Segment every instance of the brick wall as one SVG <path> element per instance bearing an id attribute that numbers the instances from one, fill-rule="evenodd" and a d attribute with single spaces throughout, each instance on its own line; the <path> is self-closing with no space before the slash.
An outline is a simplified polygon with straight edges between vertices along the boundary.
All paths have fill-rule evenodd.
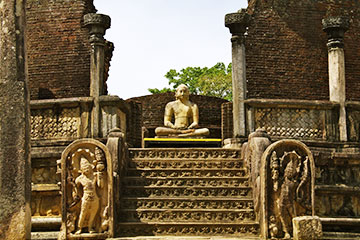
<path id="1" fill-rule="evenodd" d="M 130 147 L 141 147 L 142 135 L 142 121 L 143 123 L 142 114 L 142 106 L 140 102 L 130 99 L 126 101 L 130 108 L 130 112 L 127 117 L 127 143 L 128 143 Z"/>
<path id="2" fill-rule="evenodd" d="M 221 112 L 222 120 L 221 131 L 222 139 L 233 138 L 233 114 L 232 110 L 233 106 L 232 102 L 222 103 Z"/>
<path id="3" fill-rule="evenodd" d="M 199 108 L 199 128 L 205 127 L 210 129 L 210 137 L 221 138 L 221 105 L 229 101 L 219 98 L 206 96 L 196 95 L 190 95 L 190 101 L 197 104 Z M 139 97 L 129 99 L 134 100 L 142 103 L 142 110 L 143 126 L 153 131 L 156 127 L 163 126 L 164 113 L 166 104 L 171 101 L 174 101 L 175 99 L 174 93 L 164 93 L 160 94 L 156 94 Z M 154 133 L 150 131 L 149 136 L 152 136 Z"/>
<path id="4" fill-rule="evenodd" d="M 320 1 L 306 0 L 297 1 L 283 0 L 252 0 L 249 4 L 248 11 L 252 16 L 246 41 L 246 53 L 248 88 L 248 98 L 277 98 L 328 100 L 329 91 L 328 87 L 327 38 L 322 29 L 321 20 L 328 16 L 342 15 L 350 17 L 352 22 L 349 30 L 345 35 L 346 80 L 347 100 L 360 100 L 360 83 L 359 79 L 360 73 L 360 34 L 360 2 L 353 0 L 341 0 L 337 1 L 325 0 Z"/>
<path id="5" fill-rule="evenodd" d="M 83 15 L 87 13 L 96 11 L 93 5 L 93 0 L 27 0 L 26 14 L 27 16 L 27 42 L 28 64 L 29 82 L 31 94 L 31 99 L 42 99 L 71 97 L 88 96 L 90 83 L 90 57 L 89 55 L 90 47 L 88 39 L 88 30 L 81 25 Z"/>

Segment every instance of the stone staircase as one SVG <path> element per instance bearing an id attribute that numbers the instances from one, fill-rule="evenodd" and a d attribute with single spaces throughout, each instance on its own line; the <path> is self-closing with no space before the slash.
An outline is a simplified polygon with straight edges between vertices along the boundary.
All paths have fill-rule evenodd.
<path id="1" fill-rule="evenodd" d="M 129 149 L 129 159 L 126 173 L 123 179 L 123 186 L 120 211 L 121 221 L 117 226 L 117 232 L 122 236 L 130 237 L 135 236 L 220 236 L 237 237 L 241 236 L 256 237 L 259 231 L 259 225 L 255 218 L 255 214 L 253 208 L 252 191 L 249 185 L 249 177 L 243 163 L 240 159 L 240 150 L 213 148 L 195 148 L 137 149 Z"/>

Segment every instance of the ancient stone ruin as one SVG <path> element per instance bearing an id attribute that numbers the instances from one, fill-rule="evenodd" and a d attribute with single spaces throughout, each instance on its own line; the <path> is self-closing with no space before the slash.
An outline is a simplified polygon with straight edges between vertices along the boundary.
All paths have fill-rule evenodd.
<path id="1" fill-rule="evenodd" d="M 179 87 L 175 103 L 173 93 L 156 94 L 124 100 L 117 96 L 108 96 L 106 83 L 114 44 L 103 38 L 112 21 L 109 16 L 97 13 L 92 0 L 57 1 L 19 0 L 0 1 L 0 13 L 2 21 L 0 32 L 0 122 L 0 239 L 131 239 L 146 238 L 185 239 L 189 237 L 230 239 L 360 239 L 360 233 L 360 149 L 359 54 L 360 4 L 356 1 L 317 1 L 249 0 L 247 8 L 225 15 L 225 27 L 230 29 L 233 61 L 233 102 L 206 96 L 189 95 L 185 86 Z"/>

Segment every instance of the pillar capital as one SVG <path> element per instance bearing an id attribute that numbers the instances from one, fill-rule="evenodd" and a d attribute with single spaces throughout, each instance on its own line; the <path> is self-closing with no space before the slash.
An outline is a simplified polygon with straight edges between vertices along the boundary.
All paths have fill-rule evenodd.
<path id="1" fill-rule="evenodd" d="M 328 37 L 328 41 L 327 45 L 329 49 L 336 48 L 338 47 L 343 49 L 344 45 L 343 38 L 344 40 L 344 34 L 349 28 L 350 23 L 348 18 L 340 16 L 332 16 L 334 17 L 329 17 L 322 20 L 323 30 L 323 31 L 327 33 Z"/>
<path id="2" fill-rule="evenodd" d="M 90 33 L 90 42 L 93 43 L 97 43 L 104 44 L 105 40 L 104 39 L 105 32 L 109 27 L 110 29 L 111 21 L 110 17 L 106 15 L 93 13 L 89 13 L 89 14 L 84 15 L 84 26 L 88 28 Z"/>
<path id="3" fill-rule="evenodd" d="M 242 9 L 235 13 L 230 13 L 225 15 L 225 26 L 229 28 L 230 32 L 233 36 L 231 41 L 235 41 L 243 38 L 244 35 L 249 22 L 250 16 L 246 11 L 246 9 Z"/>

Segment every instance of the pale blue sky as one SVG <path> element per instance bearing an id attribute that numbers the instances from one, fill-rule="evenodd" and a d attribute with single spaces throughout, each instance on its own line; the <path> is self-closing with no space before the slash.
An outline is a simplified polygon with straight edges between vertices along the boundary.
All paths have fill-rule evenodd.
<path id="1" fill-rule="evenodd" d="M 189 66 L 211 67 L 218 62 L 223 62 L 227 64 L 231 62 L 231 46 L 229 29 L 224 26 L 224 17 L 226 13 L 235 12 L 247 6 L 247 0 L 115 0 L 95 0 L 94 3 L 99 13 L 109 15 L 112 20 L 112 26 L 107 32 L 105 38 L 114 43 L 115 49 L 111 64 L 108 85 L 109 94 L 118 96 L 124 99 L 149 94 L 147 88 L 162 88 L 168 86 L 168 81 L 164 76 L 168 70 L 173 69 L 179 70 Z"/>

